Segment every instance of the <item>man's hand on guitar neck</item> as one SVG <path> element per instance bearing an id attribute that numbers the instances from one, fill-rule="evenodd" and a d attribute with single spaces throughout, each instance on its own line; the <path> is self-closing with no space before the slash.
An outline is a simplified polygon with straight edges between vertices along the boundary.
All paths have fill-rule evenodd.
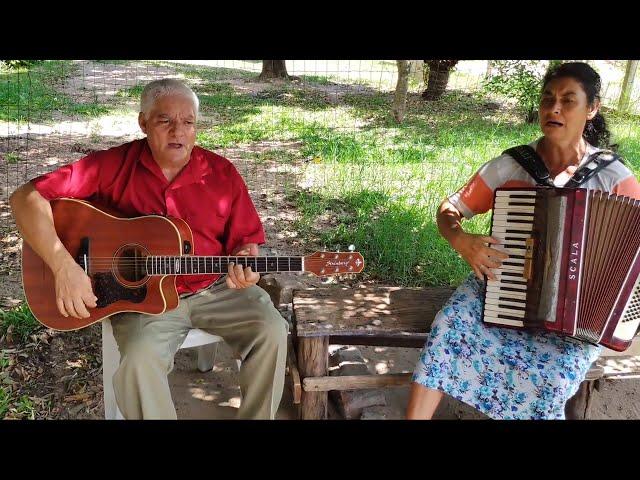
<path id="1" fill-rule="evenodd" d="M 97 298 L 93 292 L 90 278 L 86 274 L 82 268 L 69 256 L 69 260 L 66 261 L 53 271 L 55 280 L 56 300 L 58 309 L 63 316 L 67 317 L 70 315 L 76 318 L 88 318 L 90 314 L 86 307 L 92 308 L 96 307 Z"/>
<path id="2" fill-rule="evenodd" d="M 260 278 L 260 274 L 252 271 L 251 267 L 244 268 L 240 265 L 236 265 L 233 263 L 229 263 L 228 273 L 226 281 L 227 286 L 232 289 L 240 289 L 249 287 L 256 284 Z M 259 256 L 258 244 L 253 243 L 240 246 L 231 256 Z"/>

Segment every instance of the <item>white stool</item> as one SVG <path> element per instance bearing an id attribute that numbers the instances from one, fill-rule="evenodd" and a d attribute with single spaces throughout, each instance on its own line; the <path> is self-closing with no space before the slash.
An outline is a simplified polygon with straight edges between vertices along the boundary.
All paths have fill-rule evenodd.
<path id="1" fill-rule="evenodd" d="M 113 386 L 113 377 L 119 365 L 120 359 L 120 353 L 114 336 L 110 319 L 102 320 L 102 343 L 103 365 L 103 382 L 105 415 L 105 419 L 123 419 L 116 402 Z M 198 347 L 198 353 L 197 366 L 199 371 L 204 372 L 212 370 L 215 360 L 215 356 L 217 351 L 218 343 L 223 340 L 222 337 L 208 333 L 202 330 L 194 328 L 190 330 L 180 349 Z M 238 367 L 240 369 L 240 361 L 236 360 Z"/>

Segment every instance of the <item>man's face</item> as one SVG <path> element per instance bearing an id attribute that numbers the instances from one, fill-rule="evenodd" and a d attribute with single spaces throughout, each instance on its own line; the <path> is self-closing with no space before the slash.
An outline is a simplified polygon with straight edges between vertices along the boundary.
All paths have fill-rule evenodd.
<path id="1" fill-rule="evenodd" d="M 175 166 L 183 166 L 188 161 L 196 140 L 196 114 L 193 103 L 187 96 L 176 94 L 170 94 L 158 98 L 145 118 L 144 114 L 140 113 L 139 118 L 139 126 L 147 136 L 147 140 L 154 158 L 162 167 Z"/>

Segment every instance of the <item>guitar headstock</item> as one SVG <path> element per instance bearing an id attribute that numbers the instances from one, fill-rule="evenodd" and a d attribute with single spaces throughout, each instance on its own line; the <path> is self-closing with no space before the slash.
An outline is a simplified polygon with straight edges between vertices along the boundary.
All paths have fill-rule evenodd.
<path id="1" fill-rule="evenodd" d="M 358 252 L 317 252 L 304 257 L 304 270 L 313 273 L 317 276 L 326 276 L 349 273 L 360 273 L 364 267 L 364 261 L 362 255 Z"/>

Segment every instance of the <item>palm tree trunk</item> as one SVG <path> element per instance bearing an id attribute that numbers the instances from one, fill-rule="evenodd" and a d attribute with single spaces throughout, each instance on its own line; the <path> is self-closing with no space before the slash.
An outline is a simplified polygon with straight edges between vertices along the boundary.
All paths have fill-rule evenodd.
<path id="1" fill-rule="evenodd" d="M 449 79 L 451 68 L 441 67 L 439 68 L 429 68 L 427 83 L 427 87 L 421 96 L 426 100 L 436 100 L 441 97 L 446 89 Z"/>

